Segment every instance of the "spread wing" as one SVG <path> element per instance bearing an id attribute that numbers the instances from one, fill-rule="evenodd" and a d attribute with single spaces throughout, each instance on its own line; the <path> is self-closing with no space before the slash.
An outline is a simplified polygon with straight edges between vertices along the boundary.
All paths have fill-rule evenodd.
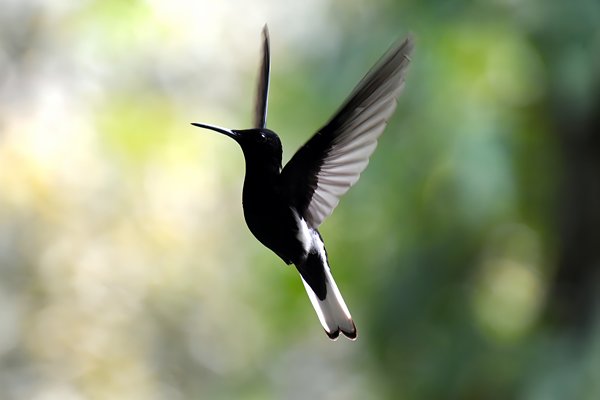
<path id="1" fill-rule="evenodd" d="M 367 164 L 388 121 L 395 109 L 397 99 L 404 85 L 405 74 L 410 61 L 409 56 L 413 48 L 413 39 L 409 37 L 393 46 L 375 65 L 359 83 L 334 116 L 303 146 L 298 150 L 282 171 L 281 179 L 291 203 L 311 227 L 316 228 L 333 212 L 340 199 L 357 180 Z"/>
<path id="2" fill-rule="evenodd" d="M 265 25 L 262 32 L 263 43 L 262 46 L 262 56 L 258 80 L 255 104 L 254 125 L 255 128 L 265 128 L 266 126 L 268 100 L 268 96 L 270 73 L 270 50 L 269 37 L 267 25 Z"/>

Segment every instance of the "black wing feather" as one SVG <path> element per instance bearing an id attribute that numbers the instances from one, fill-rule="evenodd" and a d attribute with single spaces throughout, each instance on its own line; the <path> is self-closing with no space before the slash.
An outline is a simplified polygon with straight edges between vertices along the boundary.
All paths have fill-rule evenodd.
<path id="1" fill-rule="evenodd" d="M 311 227 L 317 228 L 327 216 L 331 214 L 341 198 L 358 179 L 376 146 L 378 138 L 382 133 L 396 106 L 396 100 L 403 88 L 405 74 L 410 61 L 409 56 L 413 48 L 413 39 L 409 37 L 403 41 L 393 46 L 375 65 L 359 83 L 336 113 L 305 145 L 300 148 L 284 168 L 281 175 L 282 182 L 291 203 Z"/>
<path id="2" fill-rule="evenodd" d="M 255 104 L 254 125 L 255 128 L 266 128 L 268 97 L 270 74 L 270 49 L 268 27 L 265 25 L 262 32 L 263 41 L 262 48 L 262 55 L 259 73 L 258 81 Z"/>

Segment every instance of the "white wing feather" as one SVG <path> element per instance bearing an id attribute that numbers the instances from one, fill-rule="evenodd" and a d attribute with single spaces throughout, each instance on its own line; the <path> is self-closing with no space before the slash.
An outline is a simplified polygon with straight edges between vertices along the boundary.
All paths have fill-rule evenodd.
<path id="1" fill-rule="evenodd" d="M 327 156 L 323 160 L 322 166 L 317 174 L 317 186 L 307 210 L 307 219 L 313 228 L 317 228 L 333 211 L 342 197 L 358 180 L 361 174 L 368 165 L 369 158 L 376 148 L 378 139 L 383 132 L 389 120 L 396 108 L 397 100 L 404 86 L 404 79 L 405 65 L 401 65 L 383 84 L 362 102 L 362 107 L 358 107 L 352 112 L 351 116 L 340 128 L 341 132 L 333 142 Z"/>

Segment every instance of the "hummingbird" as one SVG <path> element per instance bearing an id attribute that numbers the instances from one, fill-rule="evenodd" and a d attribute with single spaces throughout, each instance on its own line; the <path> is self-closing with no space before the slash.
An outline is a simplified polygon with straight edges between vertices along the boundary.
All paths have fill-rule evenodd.
<path id="1" fill-rule="evenodd" d="M 367 165 L 377 143 L 396 107 L 397 99 L 404 87 L 405 77 L 414 43 L 411 36 L 394 44 L 361 80 L 334 115 L 297 151 L 282 169 L 282 144 L 277 134 L 266 127 L 270 76 L 270 45 L 268 29 L 266 24 L 262 31 L 262 51 L 255 102 L 253 128 L 237 130 L 201 123 L 192 123 L 192 125 L 221 133 L 235 140 L 242 149 L 245 161 L 245 176 L 242 194 L 242 205 L 246 224 L 254 236 L 288 265 L 293 264 L 299 273 L 309 298 L 323 328 L 330 339 L 336 340 L 341 333 L 351 340 L 357 339 L 357 330 L 348 308 L 333 278 L 324 243 L 318 228 L 337 206 L 341 198 L 357 180 Z"/>

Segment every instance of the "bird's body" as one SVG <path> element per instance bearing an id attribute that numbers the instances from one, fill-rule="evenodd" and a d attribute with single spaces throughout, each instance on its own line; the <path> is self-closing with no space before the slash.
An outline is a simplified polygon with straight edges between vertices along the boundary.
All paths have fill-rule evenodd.
<path id="1" fill-rule="evenodd" d="M 407 39 L 387 53 L 359 84 L 334 117 L 305 144 L 282 169 L 282 147 L 278 135 L 266 128 L 267 100 L 270 64 L 268 33 L 264 27 L 263 60 L 261 65 L 255 116 L 255 129 L 232 130 L 199 123 L 193 125 L 217 131 L 233 138 L 242 148 L 246 164 L 246 171 L 242 197 L 245 220 L 250 230 L 257 239 L 276 254 L 287 264 L 294 264 L 301 277 L 312 304 L 327 335 L 335 340 L 341 332 L 350 339 L 356 339 L 356 329 L 347 307 L 331 274 L 327 253 L 318 226 L 335 208 L 340 198 L 358 179 L 376 145 L 378 138 L 395 108 L 396 101 L 404 82 L 404 74 L 409 61 L 408 55 L 412 48 L 412 41 Z"/>
<path id="2" fill-rule="evenodd" d="M 294 214 L 285 198 L 285 192 L 282 187 L 281 172 L 282 147 L 279 137 L 273 132 L 267 129 L 249 129 L 240 132 L 240 136 L 247 140 L 250 144 L 242 147 L 246 162 L 246 171 L 243 190 L 242 199 L 245 220 L 250 230 L 259 241 L 274 252 L 288 264 L 294 263 L 299 257 L 302 246 L 298 244 L 294 233 L 296 226 Z M 252 146 L 252 142 L 258 142 L 260 146 Z"/>

